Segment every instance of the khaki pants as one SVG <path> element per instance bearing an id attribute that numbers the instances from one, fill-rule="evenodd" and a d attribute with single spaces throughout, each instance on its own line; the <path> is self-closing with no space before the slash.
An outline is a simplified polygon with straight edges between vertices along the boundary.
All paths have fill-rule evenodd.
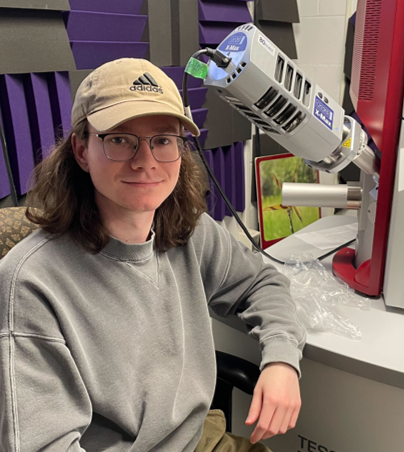
<path id="1" fill-rule="evenodd" d="M 205 420 L 202 437 L 195 451 L 196 452 L 271 452 L 267 447 L 259 443 L 252 445 L 247 438 L 239 437 L 225 431 L 225 418 L 223 412 L 219 410 L 210 410 Z"/>

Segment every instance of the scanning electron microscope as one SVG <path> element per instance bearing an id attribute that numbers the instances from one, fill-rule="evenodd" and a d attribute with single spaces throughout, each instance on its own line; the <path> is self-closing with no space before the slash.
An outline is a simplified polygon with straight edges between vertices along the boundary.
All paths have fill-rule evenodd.
<path id="1" fill-rule="evenodd" d="M 229 59 L 227 67 L 220 67 L 211 59 L 205 85 L 213 88 L 221 98 L 295 156 L 303 158 L 310 167 L 335 174 L 352 162 L 361 169 L 360 184 L 331 185 L 284 183 L 282 190 L 282 204 L 289 205 L 348 208 L 358 210 L 358 228 L 355 249 L 345 248 L 337 252 L 333 259 L 333 272 L 358 292 L 371 296 L 383 294 L 386 305 L 404 308 L 404 279 L 401 273 L 404 266 L 404 234 L 400 229 L 404 216 L 404 129 L 403 124 L 404 50 L 404 3 L 399 0 L 358 0 L 351 91 L 351 98 L 364 127 L 354 119 L 344 115 L 343 108 L 309 77 L 253 24 L 241 25 L 228 35 L 216 49 Z M 375 152 L 367 146 L 368 137 L 364 126 L 378 147 Z"/>

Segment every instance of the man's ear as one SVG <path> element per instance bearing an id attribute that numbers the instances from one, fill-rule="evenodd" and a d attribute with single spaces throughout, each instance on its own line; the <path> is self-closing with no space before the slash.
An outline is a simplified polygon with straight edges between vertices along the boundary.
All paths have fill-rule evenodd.
<path id="1" fill-rule="evenodd" d="M 71 143 L 73 150 L 74 155 L 76 160 L 78 164 L 85 172 L 89 172 L 89 167 L 87 157 L 87 146 L 84 142 L 84 141 L 79 138 L 76 133 L 73 133 L 71 139 Z"/>

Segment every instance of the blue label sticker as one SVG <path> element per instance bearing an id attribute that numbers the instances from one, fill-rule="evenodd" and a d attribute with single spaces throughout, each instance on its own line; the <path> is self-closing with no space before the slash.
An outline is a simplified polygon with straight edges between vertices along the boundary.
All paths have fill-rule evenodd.
<path id="1" fill-rule="evenodd" d="M 230 36 L 220 45 L 219 50 L 223 52 L 238 52 L 245 51 L 248 42 L 246 34 L 242 32 L 238 32 L 238 33 L 233 34 Z"/>
<path id="2" fill-rule="evenodd" d="M 332 109 L 326 104 L 317 96 L 316 96 L 315 100 L 314 111 L 314 115 L 325 125 L 331 130 L 333 129 L 333 125 L 334 113 Z"/>

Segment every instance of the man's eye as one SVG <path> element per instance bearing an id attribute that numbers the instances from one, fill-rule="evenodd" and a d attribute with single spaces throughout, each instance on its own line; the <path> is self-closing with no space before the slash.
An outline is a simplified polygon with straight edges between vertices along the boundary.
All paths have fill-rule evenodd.
<path id="1" fill-rule="evenodd" d="M 167 145 L 171 143 L 171 139 L 167 137 L 158 137 L 157 142 L 158 145 Z"/>
<path id="2" fill-rule="evenodd" d="M 127 142 L 127 140 L 123 137 L 119 137 L 119 136 L 117 137 L 111 137 L 111 142 L 114 144 L 122 144 Z"/>

